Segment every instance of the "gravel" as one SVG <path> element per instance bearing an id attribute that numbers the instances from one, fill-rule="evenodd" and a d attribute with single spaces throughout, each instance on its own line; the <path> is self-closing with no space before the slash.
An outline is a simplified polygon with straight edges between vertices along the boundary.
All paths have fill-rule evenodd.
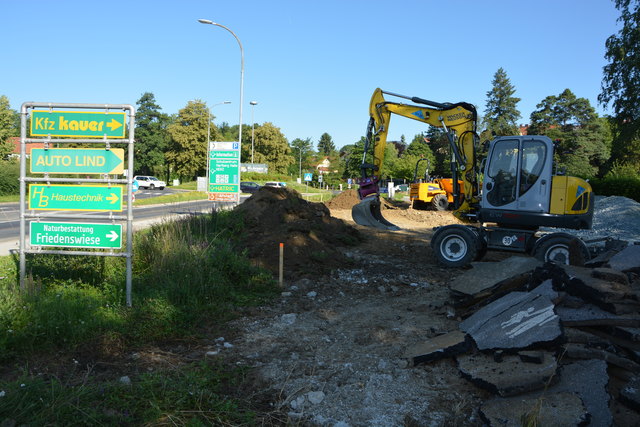
<path id="1" fill-rule="evenodd" d="M 568 229 L 562 230 L 547 228 L 546 231 L 563 231 L 578 236 L 586 241 L 596 239 L 609 237 L 634 243 L 640 243 L 640 203 L 628 198 L 619 196 L 612 196 L 606 197 L 600 196 L 596 196 L 595 201 L 592 229 L 588 230 L 572 230 Z"/>

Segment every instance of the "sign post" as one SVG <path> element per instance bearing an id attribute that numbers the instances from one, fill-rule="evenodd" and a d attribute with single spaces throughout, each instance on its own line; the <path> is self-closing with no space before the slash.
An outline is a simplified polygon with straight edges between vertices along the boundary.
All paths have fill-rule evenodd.
<path id="1" fill-rule="evenodd" d="M 209 166 L 208 199 L 214 201 L 234 202 L 239 203 L 240 185 L 240 144 L 237 142 L 211 142 L 209 153 Z"/>
<path id="2" fill-rule="evenodd" d="M 124 138 L 126 126 L 126 112 L 72 111 L 32 110 L 31 115 L 31 123 L 30 132 L 31 136 L 51 136 L 83 138 Z"/>
<path id="3" fill-rule="evenodd" d="M 60 210 L 83 211 L 122 211 L 122 203 L 123 187 L 102 185 L 98 186 L 91 186 L 31 184 L 29 187 L 29 209 L 38 210 Z"/>
<path id="4" fill-rule="evenodd" d="M 21 109 L 20 140 L 20 237 L 19 250 L 20 288 L 26 290 L 27 254 L 119 257 L 126 258 L 126 301 L 128 306 L 132 306 L 133 208 L 133 194 L 135 183 L 132 178 L 134 167 L 135 108 L 127 104 L 96 104 L 24 102 Z M 100 148 L 69 148 L 77 144 L 93 146 Z M 125 196 L 127 201 L 126 215 L 121 213 Z M 127 154 L 126 162 L 129 173 L 124 172 L 125 150 Z M 94 223 L 72 222 L 86 219 Z M 71 211 L 91 211 L 95 213 L 69 212 Z"/>
<path id="5" fill-rule="evenodd" d="M 30 166 L 32 173 L 67 174 L 123 174 L 124 170 L 124 149 L 118 148 L 114 148 L 109 150 L 103 149 L 81 148 L 52 148 L 48 149 L 35 148 L 31 149 Z"/>
<path id="6" fill-rule="evenodd" d="M 30 222 L 30 244 L 33 246 L 48 246 L 82 248 L 99 248 L 120 249 L 122 245 L 122 224 L 90 223 Z"/>

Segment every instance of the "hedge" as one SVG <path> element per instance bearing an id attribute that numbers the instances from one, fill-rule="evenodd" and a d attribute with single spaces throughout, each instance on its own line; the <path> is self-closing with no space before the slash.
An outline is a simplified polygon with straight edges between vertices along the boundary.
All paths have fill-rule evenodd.
<path id="1" fill-rule="evenodd" d="M 601 179 L 595 178 L 589 181 L 595 194 L 603 196 L 623 196 L 634 200 L 640 203 L 640 179 L 630 178 L 607 178 Z"/>
<path id="2" fill-rule="evenodd" d="M 20 171 L 20 166 L 18 162 L 4 161 L 0 161 L 0 196 L 11 195 L 17 195 L 20 191 L 19 183 Z"/>

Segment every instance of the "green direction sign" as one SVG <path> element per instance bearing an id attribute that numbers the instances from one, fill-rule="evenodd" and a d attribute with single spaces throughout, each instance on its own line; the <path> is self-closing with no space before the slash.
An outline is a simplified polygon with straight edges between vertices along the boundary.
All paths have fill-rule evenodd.
<path id="1" fill-rule="evenodd" d="M 220 201 L 238 201 L 240 189 L 239 187 L 240 167 L 240 154 L 238 142 L 213 142 L 209 154 L 209 181 L 208 186 L 209 200 Z"/>
<path id="2" fill-rule="evenodd" d="M 85 138 L 124 138 L 126 126 L 126 112 L 72 111 L 32 110 L 31 115 L 31 125 L 30 132 L 31 136 L 51 136 Z"/>
<path id="3" fill-rule="evenodd" d="M 48 246 L 67 247 L 90 248 L 114 248 L 118 249 L 122 247 L 122 224 L 76 223 L 32 222 L 30 224 L 30 242 L 31 246 Z"/>
<path id="4" fill-rule="evenodd" d="M 122 211 L 122 204 L 123 186 L 116 186 L 98 185 L 94 186 L 31 184 L 29 187 L 29 197 L 28 201 L 29 209 L 40 210 L 65 210 L 88 211 Z"/>
<path id="5" fill-rule="evenodd" d="M 34 148 L 31 150 L 30 165 L 32 173 L 69 174 L 122 174 L 124 171 L 124 149 L 118 148 L 113 148 L 109 150 L 97 148 L 54 148 L 48 149 Z"/>

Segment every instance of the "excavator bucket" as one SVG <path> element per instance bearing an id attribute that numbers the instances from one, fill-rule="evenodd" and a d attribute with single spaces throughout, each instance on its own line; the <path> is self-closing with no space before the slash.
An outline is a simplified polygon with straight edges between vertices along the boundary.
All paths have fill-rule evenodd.
<path id="1" fill-rule="evenodd" d="M 400 230 L 400 228 L 385 219 L 382 215 L 380 201 L 378 196 L 370 196 L 365 198 L 360 202 L 352 207 L 352 218 L 358 225 L 373 227 L 388 230 Z"/>

